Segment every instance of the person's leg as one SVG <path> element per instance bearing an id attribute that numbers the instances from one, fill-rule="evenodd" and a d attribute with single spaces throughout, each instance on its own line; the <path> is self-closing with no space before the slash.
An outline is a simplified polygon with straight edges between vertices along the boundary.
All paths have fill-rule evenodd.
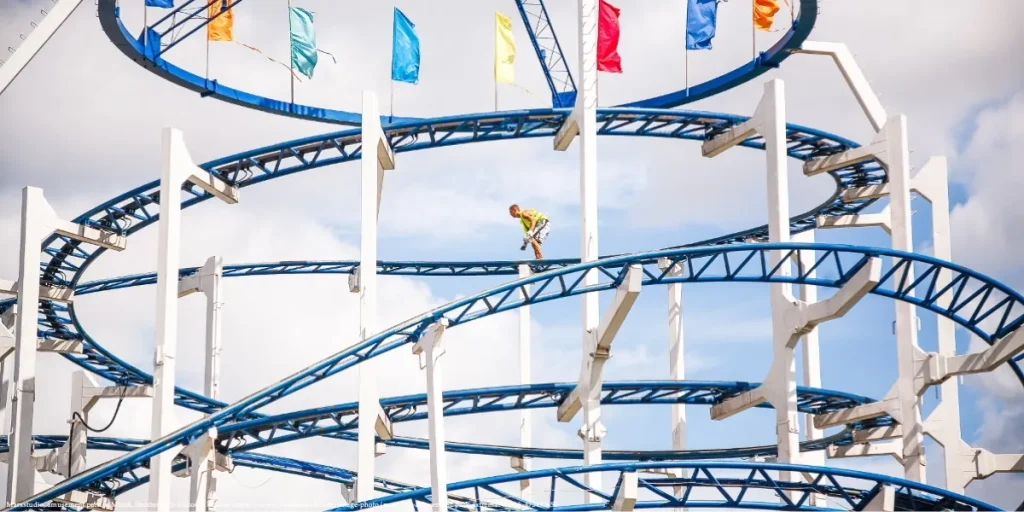
<path id="1" fill-rule="evenodd" d="M 539 242 L 534 238 L 530 238 L 530 242 L 535 254 L 535 259 L 543 259 L 543 257 L 540 246 Z"/>

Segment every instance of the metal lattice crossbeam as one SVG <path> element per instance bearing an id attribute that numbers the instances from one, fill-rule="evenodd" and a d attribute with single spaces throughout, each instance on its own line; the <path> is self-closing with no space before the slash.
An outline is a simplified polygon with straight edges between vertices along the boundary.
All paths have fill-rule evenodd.
<path id="1" fill-rule="evenodd" d="M 882 490 L 889 489 L 894 493 L 895 510 L 998 510 L 992 505 L 931 486 L 897 478 L 844 469 L 783 464 L 694 462 L 660 462 L 631 464 L 603 464 L 515 473 L 448 484 L 448 490 L 471 494 L 481 500 L 475 510 L 498 510 L 521 509 L 558 511 L 603 510 L 611 508 L 625 474 L 636 474 L 638 494 L 636 508 L 752 508 L 774 510 L 795 510 L 810 509 L 809 500 L 814 495 L 827 496 L 842 509 L 863 510 Z M 425 488 L 331 509 L 337 511 L 356 510 L 367 507 L 406 504 L 416 509 L 417 503 L 431 504 L 430 489 Z M 524 500 L 500 489 L 500 485 L 524 480 L 536 481 L 535 486 L 547 483 L 549 492 L 540 492 L 541 500 Z M 590 472 L 618 473 L 618 483 L 610 495 L 586 484 L 581 477 Z M 800 472 L 805 481 L 789 482 L 772 475 L 780 471 Z M 669 470 L 682 472 L 682 477 L 665 477 L 657 474 Z M 677 499 L 671 492 L 673 487 L 681 487 L 682 495 Z M 591 497 L 590 503 L 585 503 L 584 496 Z"/>
<path id="2" fill-rule="evenodd" d="M 313 436 L 332 436 L 356 428 L 359 420 L 357 402 L 263 417 L 229 424 L 219 429 L 218 447 L 225 452 L 246 452 Z M 604 383 L 601 403 L 607 405 L 671 404 L 675 403 L 713 405 L 752 388 L 755 384 L 736 382 L 632 382 Z M 448 392 L 443 395 L 445 417 L 513 410 L 557 407 L 574 388 L 573 383 L 565 383 L 478 389 Z M 798 405 L 800 412 L 816 414 L 841 410 L 874 401 L 864 397 L 824 390 L 798 387 Z M 426 394 L 381 399 L 384 412 L 393 423 L 426 419 Z M 891 424 L 891 418 L 886 415 L 870 422 L 871 427 Z M 770 408 L 765 402 L 758 407 Z M 416 442 L 404 444 L 412 448 Z"/>

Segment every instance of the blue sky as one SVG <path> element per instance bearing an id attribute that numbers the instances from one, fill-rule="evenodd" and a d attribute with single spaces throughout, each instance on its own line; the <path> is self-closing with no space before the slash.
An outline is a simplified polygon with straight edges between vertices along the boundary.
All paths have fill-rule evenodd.
<path id="1" fill-rule="evenodd" d="M 955 260 L 1024 290 L 1024 270 L 1017 257 L 1024 212 L 1014 192 L 1024 186 L 1019 147 L 1024 133 L 1024 73 L 1019 56 L 1024 37 L 1009 21 L 1024 14 L 1016 0 L 986 2 L 970 10 L 942 11 L 925 1 L 877 2 L 823 2 L 812 40 L 847 42 L 890 113 L 907 113 L 914 166 L 939 153 L 950 157 Z M 182 129 L 196 162 L 339 128 L 260 114 L 188 93 L 143 71 L 109 45 L 87 1 L 0 101 L 0 273 L 14 275 L 18 198 L 23 185 L 42 186 L 59 213 L 69 218 L 99 202 L 158 176 L 160 128 L 170 125 Z M 547 257 L 578 255 L 578 146 L 559 154 L 543 139 L 465 146 L 399 155 L 397 169 L 386 178 L 381 218 L 380 259 L 489 260 L 521 258 L 519 227 L 505 212 L 509 202 L 539 208 L 553 219 Z M 766 222 L 763 153 L 740 149 L 712 160 L 701 158 L 697 143 L 603 138 L 599 141 L 600 253 L 648 250 L 700 240 Z M 358 207 L 354 163 L 297 175 L 245 190 L 237 206 L 207 203 L 186 212 L 182 265 L 197 265 L 214 252 L 230 263 L 292 259 L 344 259 L 358 256 Z M 359 311 L 342 278 L 285 277 L 227 281 L 225 398 L 237 398 L 354 340 Z M 425 49 L 420 85 L 396 85 L 396 112 L 420 117 L 493 110 L 489 39 L 494 8 L 515 15 L 513 3 L 446 2 L 444 10 L 406 0 L 394 2 L 416 22 Z M 684 287 L 688 379 L 761 381 L 771 355 L 767 286 L 731 284 Z M 373 88 L 386 110 L 391 4 L 365 3 L 340 9 L 325 0 L 297 1 L 317 14 L 318 42 L 340 62 L 322 59 L 314 80 L 296 87 L 299 102 L 357 111 L 361 89 Z M 601 75 L 602 107 L 678 89 L 684 73 L 681 64 L 681 0 L 652 0 L 641 8 L 623 4 L 623 75 Z M 821 327 L 823 387 L 881 399 L 896 376 L 891 301 L 869 296 L 844 318 Z M 786 80 L 789 120 L 866 143 L 871 130 L 830 60 L 798 55 L 769 76 Z M 453 329 L 447 389 L 515 383 L 515 315 Z M 143 369 L 151 368 L 153 287 L 83 297 L 80 315 L 93 336 Z M 664 288 L 645 289 L 619 335 L 606 374 L 607 380 L 660 379 L 668 374 Z M 1021 386 L 1006 388 L 998 377 L 966 378 L 961 401 L 964 438 L 996 452 L 1023 452 Z M 535 382 L 575 381 L 579 366 L 578 298 L 533 308 Z M 502 280 L 387 278 L 381 283 L 381 326 Z M 279 67 L 236 45 L 220 45 L 211 50 L 211 69 L 224 83 L 267 96 L 285 99 L 289 82 Z M 749 18 L 742 2 L 723 3 L 715 51 L 690 54 L 691 82 L 707 79 L 750 59 Z M 771 443 L 772 411 L 752 411 L 723 422 L 711 422 L 705 408 L 688 409 L 690 447 L 716 447 Z M 608 449 L 670 447 L 667 407 L 606 408 Z M 253 1 L 236 13 L 236 37 L 281 60 L 286 55 L 285 17 Z M 544 85 L 519 18 L 512 19 L 519 46 L 517 81 L 533 95 L 511 87 L 500 90 L 502 109 L 545 107 Z M 242 471 L 224 484 L 223 498 L 278 500 L 282 482 L 305 494 L 336 500 L 336 488 L 277 476 L 260 490 L 249 489 L 268 477 Z M 155 266 L 155 229 L 133 236 L 129 252 L 104 256 L 86 276 L 91 279 L 152 270 Z M 40 383 L 40 433 L 64 429 L 70 364 L 47 358 L 53 376 Z M 452 420 L 449 438 L 494 443 L 516 443 L 516 415 Z M 181 302 L 182 386 L 198 388 L 201 339 L 200 304 Z M 831 194 L 831 179 L 803 177 L 795 163 L 790 168 L 791 213 L 802 212 Z M 352 400 L 352 378 L 342 376 L 280 405 L 281 410 Z M 692 107 L 748 116 L 761 94 L 760 80 Z M 383 359 L 389 373 L 384 393 L 422 392 L 422 377 L 405 354 Z M 970 487 L 968 493 L 1008 508 L 1021 502 L 1020 479 L 998 476 Z M 537 445 L 577 446 L 576 423 L 556 425 L 553 411 L 534 414 Z M 42 1 L 0 5 L 0 43 L 13 44 Z M 351 448 L 313 440 L 279 453 L 352 467 Z M 396 452 L 380 460 L 381 474 L 423 483 L 422 453 Z M 818 231 L 817 241 L 887 247 L 890 239 L 879 229 Z M 506 460 L 452 458 L 452 479 L 509 471 Z M 146 437 L 148 405 L 134 402 L 115 428 L 117 435 Z M 549 5 L 567 55 L 575 54 L 572 5 Z M 928 202 L 914 199 L 914 246 L 929 248 Z M 202 69 L 203 45 L 182 44 L 173 60 L 194 72 Z M 921 347 L 934 350 L 934 316 L 921 312 Z M 856 467 L 895 473 L 897 464 L 885 458 L 849 462 Z M 929 480 L 940 482 L 937 447 L 928 443 Z M 142 10 L 123 1 L 126 22 L 137 31 Z M 758 48 L 768 48 L 781 32 L 758 35 Z M 965 351 L 969 338 L 959 331 L 958 348 Z M 95 415 L 107 419 L 111 411 L 100 406 Z M 401 431 L 414 436 L 423 425 Z M 935 399 L 929 390 L 924 411 Z"/>

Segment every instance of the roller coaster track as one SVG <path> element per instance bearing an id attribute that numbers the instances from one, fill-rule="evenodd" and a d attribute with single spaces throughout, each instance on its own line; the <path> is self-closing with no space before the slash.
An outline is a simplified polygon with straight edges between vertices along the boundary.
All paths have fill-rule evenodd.
<path id="1" fill-rule="evenodd" d="M 316 435 L 349 439 L 358 421 L 356 405 L 350 404 L 265 416 L 258 409 L 369 359 L 416 341 L 428 326 L 443 319 L 452 327 L 515 308 L 615 288 L 633 267 L 642 270 L 644 286 L 674 283 L 733 282 L 789 283 L 839 288 L 873 259 L 886 263 L 881 280 L 869 292 L 918 306 L 950 319 L 991 345 L 1024 324 L 1024 298 L 1001 283 L 963 267 L 930 257 L 884 249 L 826 244 L 767 244 L 766 225 L 744 231 L 659 251 L 609 256 L 584 264 L 572 259 L 530 262 L 535 274 L 450 303 L 400 323 L 230 405 L 177 387 L 175 403 L 210 415 L 158 440 L 148 441 L 96 438 L 88 446 L 128 452 L 68 479 L 11 509 L 33 507 L 75 489 L 92 488 L 116 494 L 143 484 L 147 477 L 139 476 L 152 455 L 185 445 L 217 426 L 220 446 L 240 464 L 346 482 L 355 474 L 342 469 L 251 453 L 254 449 Z M 571 475 L 594 471 L 627 473 L 692 468 L 692 477 L 639 478 L 640 485 L 667 501 L 640 503 L 636 506 L 801 508 L 812 491 L 844 500 L 850 507 L 861 508 L 886 489 L 895 487 L 898 510 L 943 507 L 989 510 L 989 504 L 913 482 L 839 469 L 770 464 L 687 462 L 675 460 L 538 471 L 449 484 L 449 490 L 474 489 L 474 498 L 453 497 L 457 503 L 481 506 L 481 490 L 522 506 L 539 506 L 551 510 L 604 508 L 614 496 L 581 486 Z M 664 110 L 722 92 L 756 77 L 776 66 L 807 38 L 817 15 L 816 0 L 800 0 L 800 17 L 772 48 L 732 72 L 694 87 L 598 112 L 599 134 L 707 141 L 748 119 L 717 113 Z M 207 96 L 270 113 L 339 124 L 359 125 L 360 114 L 293 104 L 254 95 L 201 78 L 166 61 L 163 54 L 202 25 L 181 37 L 175 33 L 183 21 L 168 16 L 147 28 L 148 46 L 133 38 L 121 22 L 116 0 L 98 0 L 100 23 L 109 39 L 129 58 L 163 78 Z M 390 117 L 384 132 L 396 153 L 468 143 L 554 136 L 571 112 L 558 108 L 428 118 Z M 264 147 L 205 163 L 200 167 L 239 187 L 362 157 L 359 128 Z M 85 333 L 73 306 L 44 301 L 40 303 L 39 337 L 83 341 L 83 353 L 63 356 L 87 370 L 122 385 L 151 385 L 153 377 L 118 358 Z M 148 274 L 81 283 L 84 272 L 104 250 L 57 234 L 44 241 L 43 284 L 73 289 L 79 295 L 153 283 L 156 277 Z M 604 403 L 716 403 L 750 389 L 749 383 L 608 383 L 601 398 Z M 576 86 L 542 1 L 516 0 L 557 107 L 571 105 Z M 446 416 L 513 409 L 556 406 L 572 386 L 551 384 L 446 393 Z M 156 222 L 161 196 L 157 180 L 119 195 L 76 218 L 75 222 L 128 235 Z M 865 209 L 873 200 L 844 200 L 842 191 L 886 182 L 885 170 L 874 158 L 829 172 L 837 189 L 823 204 L 790 219 L 792 233 L 814 228 L 816 217 L 849 215 Z M 527 503 L 496 490 L 494 485 L 524 478 L 563 480 L 606 501 L 592 506 Z M 434 262 L 377 262 L 380 274 L 416 276 L 517 276 L 518 261 Z M 805 162 L 859 147 L 856 143 L 810 128 L 786 125 L 788 156 Z M 225 276 L 353 273 L 358 263 L 297 261 L 225 267 Z M 824 390 L 800 389 L 800 412 L 822 413 L 866 403 L 868 399 Z M 578 451 L 447 443 L 453 452 L 579 459 Z M 625 459 L 768 455 L 774 446 L 688 452 L 607 452 Z M 376 486 L 391 495 L 370 503 L 429 502 L 429 490 L 378 478 Z M 422 395 L 386 399 L 381 403 L 394 422 L 425 418 Z M 813 250 L 815 264 L 793 276 L 768 263 L 770 250 L 783 253 L 783 262 Z M 722 499 L 708 501 L 678 500 L 659 488 L 715 488 Z M 196 186 L 186 184 L 181 205 L 184 209 L 213 197 Z M 814 477 L 805 483 L 776 481 L 767 471 L 799 471 Z M 848 430 L 802 447 L 810 450 L 850 442 Z M 743 498 L 768 490 L 783 503 L 751 503 Z M 67 439 L 59 436 L 36 436 L 37 446 L 51 449 Z M 681 266 L 683 275 L 671 275 L 658 267 L 661 259 Z M 740 142 L 745 147 L 764 150 L 764 141 L 757 134 Z M 396 438 L 394 445 L 423 448 L 422 439 Z M 1007 362 L 1024 384 L 1020 354 Z M 867 488 L 843 487 L 836 477 L 870 484 Z M 586 273 L 600 275 L 597 285 L 582 285 Z M 723 476 L 721 472 L 748 470 L 746 479 Z M 938 286 L 940 271 L 953 275 L 950 284 Z M 890 424 L 891 417 L 871 419 L 870 426 Z M 3 301 L 1 312 L 15 301 Z M 193 19 L 205 5 L 188 14 Z M 181 277 L 196 269 L 181 269 Z M 742 488 L 737 496 L 727 488 Z M 789 501 L 794 492 L 804 497 Z"/>

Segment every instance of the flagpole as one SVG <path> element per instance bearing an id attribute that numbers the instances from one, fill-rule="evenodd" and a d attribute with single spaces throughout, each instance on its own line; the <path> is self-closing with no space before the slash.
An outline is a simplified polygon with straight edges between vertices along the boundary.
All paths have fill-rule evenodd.
<path id="1" fill-rule="evenodd" d="M 143 19 L 144 17 L 143 24 L 143 28 L 142 32 L 143 44 L 144 50 L 147 46 L 148 40 L 148 7 L 144 1 L 143 14 Z"/>
<path id="2" fill-rule="evenodd" d="M 689 50 L 687 47 L 687 34 L 689 28 L 687 24 L 689 7 L 688 2 L 684 2 L 684 11 L 683 15 L 684 25 L 684 83 L 687 97 L 690 95 L 689 91 L 688 68 L 688 56 Z"/>
<path id="3" fill-rule="evenodd" d="M 289 25 L 289 71 L 291 104 L 294 105 L 295 101 L 295 89 L 294 64 L 291 55 L 291 0 L 287 0 Z"/>
<path id="4" fill-rule="evenodd" d="M 393 122 L 394 100 L 394 80 L 393 78 L 388 82 L 390 83 L 389 108 L 389 123 Z"/>
<path id="5" fill-rule="evenodd" d="M 756 59 L 757 54 L 756 49 L 756 24 L 754 18 L 754 13 L 756 10 L 756 0 L 751 0 L 752 9 L 751 12 L 751 25 L 752 29 L 751 33 L 752 37 L 752 59 Z"/>

